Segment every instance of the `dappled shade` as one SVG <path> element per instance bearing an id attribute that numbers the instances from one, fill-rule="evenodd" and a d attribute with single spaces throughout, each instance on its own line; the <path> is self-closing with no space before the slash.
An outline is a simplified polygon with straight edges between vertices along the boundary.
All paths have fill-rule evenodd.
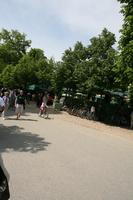
<path id="1" fill-rule="evenodd" d="M 45 138 L 40 137 L 38 134 L 33 134 L 29 132 L 23 132 L 23 128 L 19 128 L 18 126 L 5 126 L 0 124 L 0 151 L 1 153 L 6 152 L 14 151 L 25 152 L 38 153 L 36 152 L 47 150 L 47 148 L 50 143 L 45 141 Z"/>

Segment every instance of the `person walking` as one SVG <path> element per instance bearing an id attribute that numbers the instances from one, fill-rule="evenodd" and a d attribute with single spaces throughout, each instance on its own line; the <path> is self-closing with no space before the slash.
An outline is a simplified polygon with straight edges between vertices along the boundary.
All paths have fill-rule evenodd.
<path id="1" fill-rule="evenodd" d="M 13 111 L 14 109 L 16 96 L 15 90 L 10 90 L 9 97 L 9 106 Z"/>
<path id="2" fill-rule="evenodd" d="M 2 113 L 3 120 L 7 119 L 6 118 L 7 111 L 9 106 L 9 93 L 7 92 L 5 92 L 3 97 L 2 97 L 5 105 L 4 109 Z"/>
<path id="3" fill-rule="evenodd" d="M 16 112 L 17 118 L 15 119 L 19 119 L 21 115 L 22 114 L 24 109 L 25 109 L 25 97 L 23 91 L 24 90 L 20 90 L 20 94 L 17 95 L 15 102 Z"/>
<path id="4" fill-rule="evenodd" d="M 40 107 L 39 116 L 42 117 L 40 116 L 47 118 L 48 118 L 47 107 L 48 109 L 48 107 L 43 101 Z"/>
<path id="5" fill-rule="evenodd" d="M 0 113 L 2 113 L 5 107 L 5 104 L 2 97 L 0 95 Z"/>
<path id="6" fill-rule="evenodd" d="M 48 97 L 47 92 L 45 92 L 42 96 L 41 100 L 41 104 L 39 112 L 39 116 L 44 116 L 42 117 L 48 118 L 49 114 L 48 113 L 48 105 L 47 107 Z"/>
<path id="7" fill-rule="evenodd" d="M 133 110 L 130 115 L 131 121 L 130 122 L 130 126 L 132 130 L 133 128 Z"/>

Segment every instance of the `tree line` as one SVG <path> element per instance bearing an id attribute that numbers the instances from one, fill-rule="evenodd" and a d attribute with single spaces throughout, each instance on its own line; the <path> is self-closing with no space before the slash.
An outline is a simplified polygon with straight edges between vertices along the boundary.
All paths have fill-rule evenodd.
<path id="1" fill-rule="evenodd" d="M 75 94 L 77 91 L 91 96 L 99 93 L 101 94 L 105 91 L 115 91 L 120 90 L 129 92 L 130 105 L 133 106 L 133 35 L 133 4 L 132 0 L 118 0 L 122 6 L 121 11 L 123 15 L 124 19 L 123 25 L 120 31 L 121 34 L 117 50 L 115 47 L 116 40 L 115 35 L 105 28 L 102 31 L 98 36 L 91 38 L 88 45 L 84 46 L 81 42 L 77 41 L 74 46 L 69 48 L 64 51 L 61 62 L 55 62 L 53 58 L 48 59 L 42 49 L 36 48 L 31 48 L 31 40 L 28 40 L 26 35 L 15 30 L 7 31 L 9 30 L 3 29 L 0 33 L 0 84 L 10 88 L 27 88 L 31 84 L 45 85 L 45 87 L 52 87 L 56 93 L 60 95 L 65 87 L 67 93 Z"/>

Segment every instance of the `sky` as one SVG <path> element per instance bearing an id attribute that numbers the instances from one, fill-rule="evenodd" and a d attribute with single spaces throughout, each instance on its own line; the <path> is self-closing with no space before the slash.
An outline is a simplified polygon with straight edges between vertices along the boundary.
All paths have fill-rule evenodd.
<path id="1" fill-rule="evenodd" d="M 40 48 L 44 50 L 45 55 L 49 58 L 54 57 L 56 61 L 60 60 L 62 56 L 64 51 L 70 47 L 73 47 L 76 42 L 81 41 L 86 47 L 89 43 L 89 41 L 93 36 L 98 36 L 105 27 L 116 35 L 117 42 L 120 36 L 119 31 L 122 25 L 122 16 L 120 13 L 120 5 L 117 0 L 0 0 L 0 5 L 1 9 L 0 14 L 0 30 L 3 28 L 10 30 L 13 29 L 26 34 L 26 39 L 30 39 L 32 41 L 31 48 Z"/>

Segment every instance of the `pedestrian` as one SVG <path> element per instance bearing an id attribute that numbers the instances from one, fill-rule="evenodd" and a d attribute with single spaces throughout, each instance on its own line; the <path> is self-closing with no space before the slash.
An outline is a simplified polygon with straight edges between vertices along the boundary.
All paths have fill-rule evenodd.
<path id="1" fill-rule="evenodd" d="M 15 102 L 16 112 L 17 118 L 15 119 L 19 119 L 21 115 L 22 114 L 24 109 L 25 109 L 25 97 L 23 91 L 24 90 L 20 90 L 20 94 L 17 95 Z"/>
<path id="2" fill-rule="evenodd" d="M 59 100 L 57 95 L 55 95 L 53 102 L 53 108 L 56 112 L 58 110 Z"/>
<path id="3" fill-rule="evenodd" d="M 10 90 L 9 99 L 9 105 L 12 110 L 14 110 L 15 102 L 16 97 L 15 90 Z"/>
<path id="4" fill-rule="evenodd" d="M 47 107 L 48 109 L 48 107 L 43 101 L 40 107 L 39 116 L 45 117 L 44 116 L 46 117 L 44 118 L 48 118 Z"/>
<path id="5" fill-rule="evenodd" d="M 41 100 L 41 104 L 39 112 L 39 116 L 43 116 L 44 117 L 45 115 L 45 118 L 48 118 L 48 108 L 47 104 L 48 98 L 47 92 L 45 92 L 42 96 Z"/>
<path id="6" fill-rule="evenodd" d="M 2 113 L 5 107 L 5 104 L 2 97 L 0 95 L 0 113 Z"/>
<path id="7" fill-rule="evenodd" d="M 47 105 L 48 99 L 48 94 L 45 90 L 45 92 L 42 98 L 42 102 L 46 103 L 44 104 Z"/>
<path id="8" fill-rule="evenodd" d="M 9 106 L 9 93 L 7 92 L 5 92 L 3 98 L 4 103 L 5 105 L 4 109 L 2 113 L 3 120 L 7 119 L 6 118 L 6 116 Z"/>
<path id="9" fill-rule="evenodd" d="M 96 106 L 92 105 L 90 111 L 90 116 L 92 120 L 95 120 L 95 107 Z"/>
<path id="10" fill-rule="evenodd" d="M 132 130 L 133 127 L 133 112 L 132 110 L 130 117 L 131 115 L 131 121 L 130 126 Z"/>

